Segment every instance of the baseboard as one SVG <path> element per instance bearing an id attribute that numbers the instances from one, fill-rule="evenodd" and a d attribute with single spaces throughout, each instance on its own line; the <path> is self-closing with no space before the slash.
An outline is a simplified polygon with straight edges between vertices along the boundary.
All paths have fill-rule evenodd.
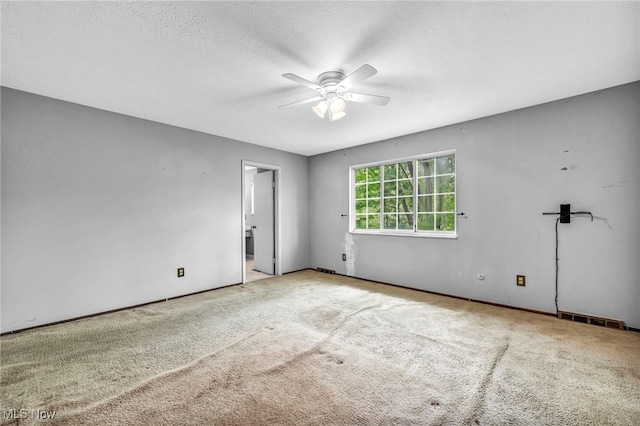
<path id="1" fill-rule="evenodd" d="M 560 313 L 556 314 L 554 313 L 519 307 L 480 300 L 458 296 L 404 286 L 386 282 L 364 278 L 355 277 L 337 273 L 332 270 L 324 270 L 324 268 L 310 269 L 310 270 L 342 276 L 376 283 L 395 287 L 423 292 L 440 296 L 449 297 L 456 299 L 469 301 L 499 307 L 533 313 L 541 315 L 550 316 L 561 318 Z M 623 321 L 617 320 L 606 319 L 598 317 L 592 317 L 594 322 L 587 322 L 595 325 L 603 325 L 608 328 L 626 330 L 640 332 L 640 329 L 626 326 Z M 572 314 L 579 316 L 581 314 Z M 583 317 L 588 317 L 585 315 L 581 315 Z M 604 320 L 604 324 L 600 323 Z M 586 322 L 588 321 L 578 321 L 581 322 Z"/>
<path id="2" fill-rule="evenodd" d="M 295 271 L 288 272 L 282 275 L 308 270 L 347 277 L 391 286 L 406 289 L 447 297 L 495 306 L 543 315 L 556 317 L 560 318 L 560 313 L 556 314 L 547 312 L 530 309 L 474 299 L 436 292 L 399 285 L 386 282 L 363 278 L 355 277 L 337 273 L 333 270 L 322 268 L 305 268 Z M 9 335 L 40 328 L 98 316 L 121 311 L 140 307 L 199 294 L 232 286 L 240 285 L 243 283 L 236 283 L 223 286 L 172 297 L 114 309 L 58 321 L 21 329 L 0 333 L 0 336 Z M 628 330 L 640 333 L 640 329 L 626 326 L 620 321 L 623 330 Z M 618 327 L 608 327 L 612 329 Z"/>
<path id="3" fill-rule="evenodd" d="M 208 289 L 171 297 L 138 304 L 95 313 L 53 322 L 6 332 L 0 333 L 0 337 L 5 335 L 9 335 L 49 326 L 61 324 L 94 317 L 107 314 L 150 305 L 176 299 L 208 292 L 215 290 L 238 285 L 242 283 L 237 283 Z"/>

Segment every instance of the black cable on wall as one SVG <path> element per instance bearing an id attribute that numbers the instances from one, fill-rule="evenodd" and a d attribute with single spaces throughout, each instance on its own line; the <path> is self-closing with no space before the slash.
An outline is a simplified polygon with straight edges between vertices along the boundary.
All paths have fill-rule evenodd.
<path id="1" fill-rule="evenodd" d="M 592 223 L 594 219 L 592 212 L 586 211 L 570 212 L 570 204 L 560 204 L 560 212 L 546 212 L 542 215 L 559 215 L 555 223 L 555 298 L 556 316 L 559 312 L 558 301 L 559 261 L 559 240 L 558 223 L 570 223 L 570 219 L 571 215 L 590 215 Z"/>
<path id="2" fill-rule="evenodd" d="M 555 298 L 556 314 L 557 316 L 559 311 L 558 304 L 558 287 L 559 265 L 559 245 L 558 228 L 558 224 L 560 221 L 560 217 L 556 219 L 555 228 Z"/>

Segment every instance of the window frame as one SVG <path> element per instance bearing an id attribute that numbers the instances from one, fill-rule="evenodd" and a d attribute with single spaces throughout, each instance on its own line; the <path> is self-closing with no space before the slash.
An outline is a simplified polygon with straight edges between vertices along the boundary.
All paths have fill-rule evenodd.
<path id="1" fill-rule="evenodd" d="M 405 236 L 423 238 L 441 238 L 456 239 L 458 230 L 457 200 L 458 194 L 458 182 L 457 178 L 458 170 L 458 163 L 455 149 L 441 151 L 392 159 L 361 164 L 349 166 L 349 233 L 356 234 L 401 236 Z M 454 155 L 455 159 L 455 170 L 453 174 L 455 185 L 454 200 L 456 212 L 454 210 L 454 231 L 424 230 L 418 230 L 418 177 L 417 167 L 414 167 L 413 182 L 413 229 L 383 229 L 383 190 L 384 182 L 381 178 L 381 190 L 380 197 L 381 201 L 380 216 L 380 229 L 360 229 L 356 228 L 356 216 L 355 212 L 356 194 L 356 189 L 355 174 L 358 169 L 402 163 L 411 161 L 416 165 L 418 161 L 442 157 Z"/>

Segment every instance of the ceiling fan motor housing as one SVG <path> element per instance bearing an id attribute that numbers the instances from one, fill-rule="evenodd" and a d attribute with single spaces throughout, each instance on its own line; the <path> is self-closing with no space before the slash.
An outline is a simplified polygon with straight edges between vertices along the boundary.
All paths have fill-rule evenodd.
<path id="1" fill-rule="evenodd" d="M 341 82 L 346 78 L 345 74 L 339 71 L 328 71 L 319 75 L 317 80 L 318 84 L 323 90 L 326 93 L 334 92 L 338 92 L 338 87 L 340 82 Z"/>

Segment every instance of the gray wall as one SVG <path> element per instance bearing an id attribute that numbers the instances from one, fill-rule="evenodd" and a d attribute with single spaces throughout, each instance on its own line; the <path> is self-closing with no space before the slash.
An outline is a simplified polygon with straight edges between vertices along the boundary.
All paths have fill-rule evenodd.
<path id="1" fill-rule="evenodd" d="M 2 88 L 2 246 L 1 319 L 3 332 L 241 282 L 241 159 L 282 166 L 282 272 L 320 266 L 361 277 L 437 292 L 550 312 L 554 312 L 554 218 L 540 213 L 557 210 L 560 203 L 571 203 L 574 210 L 592 210 L 597 220 L 575 217 L 573 223 L 560 226 L 560 309 L 620 319 L 633 327 L 640 327 L 640 175 L 639 82 L 549 104 L 314 157 L 305 157 Z M 348 220 L 339 216 L 348 212 L 348 167 L 352 165 L 450 149 L 457 149 L 458 177 L 458 207 L 469 216 L 458 221 L 459 238 L 454 240 L 348 234 Z M 527 287 L 515 286 L 515 274 L 527 275 Z M 176 267 L 186 267 L 186 278 L 176 278 Z M 477 272 L 486 274 L 484 282 L 476 279 Z M 348 262 L 342 262 L 341 253 L 349 253 Z"/>
<path id="2" fill-rule="evenodd" d="M 561 224 L 559 230 L 559 306 L 562 310 L 624 320 L 631 327 L 640 327 L 640 129 L 640 83 L 631 84 L 539 106 L 367 145 L 311 157 L 309 182 L 323 182 L 310 188 L 311 266 L 328 268 L 354 276 L 452 295 L 548 312 L 555 312 L 555 217 L 543 216 L 541 212 L 558 211 L 560 203 L 571 203 L 573 210 L 591 210 L 596 217 L 593 223 L 588 217 L 574 217 L 571 224 Z M 457 149 L 458 211 L 466 212 L 467 218 L 458 219 L 458 238 L 454 240 L 348 234 L 348 219 L 339 215 L 348 213 L 348 166 L 438 151 Z M 526 275 L 527 287 L 516 287 L 516 274 Z M 349 253 L 348 262 L 341 261 L 341 253 Z M 483 282 L 476 278 L 478 273 L 486 274 Z"/>
<path id="3" fill-rule="evenodd" d="M 244 224 L 241 215 L 241 159 L 282 166 L 282 273 L 309 267 L 308 161 L 306 157 L 94 109 L 9 89 L 2 87 L 2 178 L 2 267 L 1 310 L 2 332 L 9 331 L 241 282 L 242 266 L 241 244 Z M 186 267 L 186 277 L 178 279 L 175 272 L 178 267 Z"/>

